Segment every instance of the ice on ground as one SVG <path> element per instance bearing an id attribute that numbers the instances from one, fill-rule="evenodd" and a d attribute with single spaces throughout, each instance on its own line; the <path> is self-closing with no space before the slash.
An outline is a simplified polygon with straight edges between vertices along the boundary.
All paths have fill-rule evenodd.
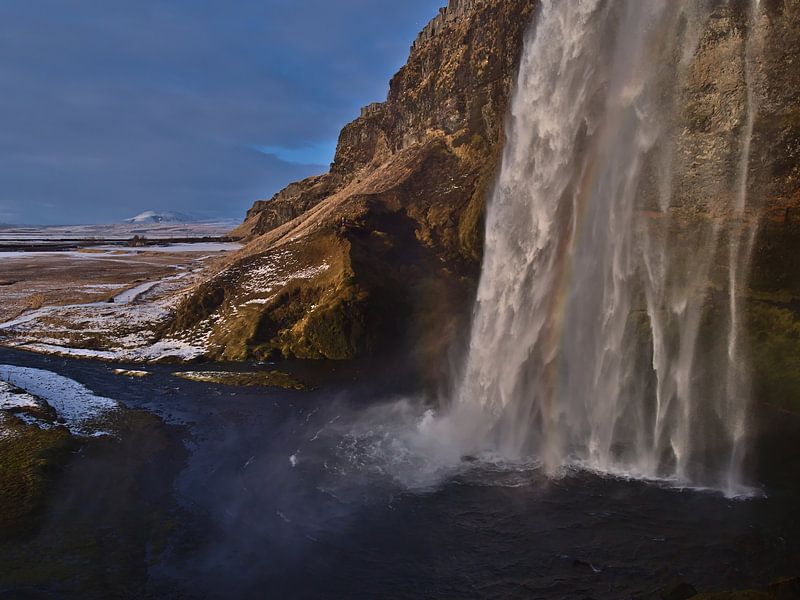
<path id="1" fill-rule="evenodd" d="M 165 325 L 180 303 L 203 278 L 203 267 L 179 266 L 180 272 L 155 280 L 138 283 L 116 295 L 111 302 L 92 302 L 34 309 L 0 325 L 0 343 L 36 352 L 73 357 L 125 362 L 151 362 L 163 360 L 191 361 L 208 353 L 213 329 L 226 317 L 225 311 L 235 316 L 239 310 L 263 310 L 281 289 L 295 281 L 315 279 L 330 269 L 328 261 L 313 265 L 301 264 L 290 251 L 284 249 L 262 260 L 246 273 L 223 271 L 212 279 L 220 278 L 225 281 L 232 277 L 240 284 L 241 291 L 227 305 L 208 316 L 189 331 L 173 333 L 167 339 L 162 338 Z M 190 244 L 191 249 L 206 253 L 221 250 L 236 250 L 239 244 Z M 95 252 L 104 253 L 131 251 L 142 252 L 154 251 L 153 247 L 131 249 L 101 246 L 94 248 Z M 195 261 L 198 266 L 212 255 L 199 256 Z M 158 251 L 177 250 L 173 245 L 161 247 Z"/>
<path id="2" fill-rule="evenodd" d="M 134 247 L 122 246 L 88 246 L 80 250 L 43 250 L 25 251 L 16 250 L 0 252 L 0 260 L 41 258 L 55 256 L 79 260 L 100 260 L 115 259 L 140 255 L 144 253 L 174 253 L 178 254 L 191 253 L 216 253 L 232 252 L 240 249 L 242 244 L 222 242 L 218 243 L 209 242 L 201 243 L 185 243 L 166 245 Z"/>
<path id="3" fill-rule="evenodd" d="M 0 380 L 0 410 L 10 410 L 32 408 L 38 408 L 40 404 L 37 398 L 27 393 L 20 393 L 18 388 L 5 381 Z"/>
<path id="4" fill-rule="evenodd" d="M 19 326 L 33 321 L 42 316 L 46 315 L 54 310 L 54 307 L 47 307 L 30 311 L 15 319 L 14 319 L 0 323 L 0 330 L 7 329 L 12 329 Z"/>
<path id="5" fill-rule="evenodd" d="M 129 289 L 117 295 L 113 298 L 114 303 L 123 304 L 127 304 L 132 302 L 160 283 L 160 281 L 149 281 Z"/>
<path id="6" fill-rule="evenodd" d="M 0 365 L 0 379 L 5 382 L 47 402 L 65 422 L 73 434 L 92 435 L 96 432 L 88 430 L 88 422 L 120 407 L 114 399 L 98 396 L 76 381 L 46 370 L 8 365 Z"/>
<path id="7" fill-rule="evenodd" d="M 206 347 L 185 342 L 181 340 L 167 339 L 139 348 L 112 350 L 95 350 L 83 348 L 75 348 L 53 344 L 39 343 L 23 343 L 16 346 L 21 349 L 40 353 L 79 358 L 109 361 L 151 362 L 166 359 L 173 359 L 183 361 L 191 361 L 203 355 Z"/>
<path id="8" fill-rule="evenodd" d="M 107 251 L 99 252 L 91 252 L 72 250 L 68 251 L 46 250 L 39 250 L 35 251 L 0 251 L 0 260 L 24 259 L 56 257 L 84 260 L 99 260 L 118 259 L 127 256 L 135 256 L 135 252 L 124 252 L 120 251 L 116 252 Z"/>

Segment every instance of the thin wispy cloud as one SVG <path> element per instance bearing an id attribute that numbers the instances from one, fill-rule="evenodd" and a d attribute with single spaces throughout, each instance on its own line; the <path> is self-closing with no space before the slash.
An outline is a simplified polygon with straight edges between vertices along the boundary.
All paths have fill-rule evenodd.
<path id="1" fill-rule="evenodd" d="M 275 157 L 286 162 L 298 165 L 329 165 L 333 160 L 337 144 L 336 140 L 330 140 L 312 144 L 306 145 L 294 148 L 290 147 L 272 146 L 254 146 L 254 149 L 264 154 Z"/>

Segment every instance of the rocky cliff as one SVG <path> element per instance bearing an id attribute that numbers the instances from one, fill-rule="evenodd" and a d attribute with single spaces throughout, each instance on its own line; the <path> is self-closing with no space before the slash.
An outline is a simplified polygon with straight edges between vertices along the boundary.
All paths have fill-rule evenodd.
<path id="1" fill-rule="evenodd" d="M 257 201 L 236 233 L 251 242 L 234 261 L 199 288 L 181 307 L 171 328 L 208 341 L 212 356 L 230 360 L 278 354 L 308 358 L 350 358 L 360 354 L 414 345 L 426 355 L 440 354 L 466 307 L 479 269 L 482 213 L 503 142 L 503 123 L 522 45 L 537 0 L 451 0 L 415 40 L 407 64 L 392 78 L 386 102 L 367 105 L 357 119 L 343 128 L 330 172 L 292 184 L 267 201 Z"/>
<path id="2" fill-rule="evenodd" d="M 759 226 L 754 251 L 748 303 L 748 323 L 756 398 L 800 411 L 800 0 L 770 0 L 760 2 L 764 9 L 756 25 L 755 68 L 754 80 L 756 113 L 753 134 L 750 168 L 752 176 L 748 191 L 753 199 Z"/>
<path id="3" fill-rule="evenodd" d="M 479 270 L 482 245 L 482 215 L 503 144 L 505 116 L 526 29 L 533 24 L 537 0 L 451 0 L 417 37 L 406 65 L 392 78 L 386 102 L 370 104 L 341 133 L 330 172 L 292 184 L 267 201 L 257 201 L 236 233 L 250 243 L 230 264 L 199 287 L 182 305 L 170 329 L 207 342 L 212 357 L 234 359 L 272 355 L 343 359 L 382 350 L 414 347 L 427 364 L 439 364 L 448 344 L 463 328 Z M 677 222 L 687 227 L 723 220 L 727 237 L 749 224 L 757 223 L 751 284 L 746 293 L 757 392 L 769 400 L 790 389 L 800 399 L 800 183 L 800 0 L 761 0 L 756 21 L 750 18 L 750 0 L 709 0 L 703 18 L 694 23 L 696 44 L 685 58 L 683 90 L 676 112 L 679 172 L 673 196 Z M 750 139 L 747 224 L 724 216 L 740 186 L 736 178 L 745 137 Z"/>

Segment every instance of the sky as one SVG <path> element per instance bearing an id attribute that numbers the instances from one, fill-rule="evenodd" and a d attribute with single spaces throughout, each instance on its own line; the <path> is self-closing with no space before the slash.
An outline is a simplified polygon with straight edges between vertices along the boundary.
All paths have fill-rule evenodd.
<path id="1" fill-rule="evenodd" d="M 445 0 L 70 0 L 0 0 L 0 223 L 63 224 L 116 222 L 146 210 L 175 211 L 203 218 L 241 218 L 255 199 L 268 198 L 292 180 L 327 171 L 341 126 L 357 117 L 360 106 L 385 99 L 390 78 L 406 60 L 412 40 Z"/>

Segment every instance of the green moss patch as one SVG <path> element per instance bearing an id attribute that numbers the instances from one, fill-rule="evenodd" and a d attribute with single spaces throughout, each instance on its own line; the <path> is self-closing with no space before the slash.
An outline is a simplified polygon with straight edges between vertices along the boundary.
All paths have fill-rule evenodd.
<path id="1" fill-rule="evenodd" d="M 285 389 L 304 390 L 307 386 L 289 374 L 281 371 L 243 372 L 209 371 L 174 372 L 175 376 L 192 381 L 244 387 L 276 387 Z"/>
<path id="2" fill-rule="evenodd" d="M 12 537 L 0 530 L 0 586 L 12 597 L 30 597 L 87 598 L 121 598 L 142 597 L 150 566 L 159 562 L 179 533 L 180 513 L 174 502 L 174 481 L 185 466 L 187 453 L 180 435 L 155 415 L 138 410 L 120 410 L 108 416 L 107 424 L 117 435 L 89 439 L 82 443 L 80 457 L 66 465 L 56 485 L 49 488 L 47 506 L 39 517 L 41 525 L 29 531 L 29 535 Z"/>
<path id="3" fill-rule="evenodd" d="M 139 378 L 143 378 L 148 377 L 152 374 L 150 372 L 141 370 L 119 369 L 114 369 L 113 372 L 114 374 L 128 377 Z"/>
<path id="4" fill-rule="evenodd" d="M 67 430 L 61 427 L 42 429 L 33 425 L 28 425 L 14 416 L 0 412 L 0 532 L 15 532 L 23 529 L 30 524 L 31 517 L 42 508 L 51 479 L 68 458 L 69 453 L 75 442 Z"/>
<path id="5" fill-rule="evenodd" d="M 774 303 L 755 301 L 750 304 L 748 311 L 748 325 L 755 397 L 760 401 L 767 402 L 795 412 L 800 412 L 800 317 L 790 308 Z"/>

